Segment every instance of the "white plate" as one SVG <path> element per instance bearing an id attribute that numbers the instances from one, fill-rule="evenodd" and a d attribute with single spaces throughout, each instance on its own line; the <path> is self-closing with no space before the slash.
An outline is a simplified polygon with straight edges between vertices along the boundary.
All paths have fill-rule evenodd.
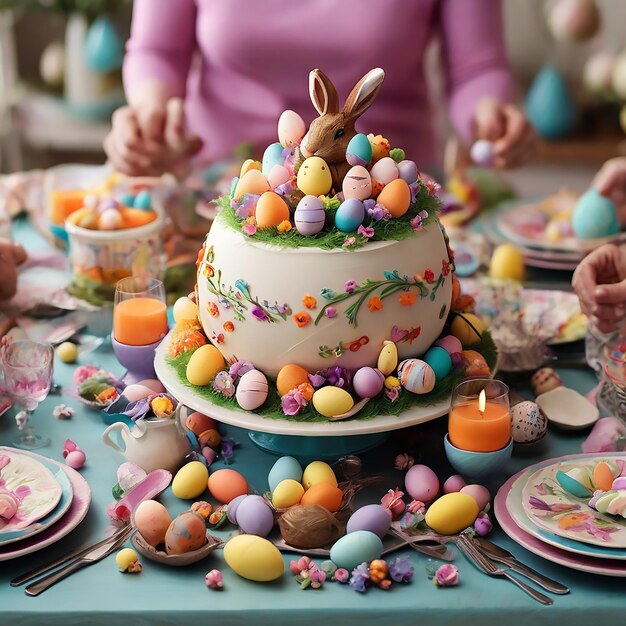
<path id="1" fill-rule="evenodd" d="M 574 390 L 566 387 L 558 387 L 550 391 L 540 395 L 536 398 L 536 402 L 544 412 L 549 422 L 564 429 L 573 430 L 585 429 L 593 425 L 599 419 L 599 410 L 582 395 Z"/>

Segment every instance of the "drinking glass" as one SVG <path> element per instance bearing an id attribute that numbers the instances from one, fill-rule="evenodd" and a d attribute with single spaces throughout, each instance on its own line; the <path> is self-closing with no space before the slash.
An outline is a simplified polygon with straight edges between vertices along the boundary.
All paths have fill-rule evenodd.
<path id="1" fill-rule="evenodd" d="M 6 387 L 14 402 L 23 409 L 16 416 L 16 420 L 19 430 L 23 432 L 12 442 L 16 447 L 31 450 L 47 446 L 51 440 L 36 434 L 31 424 L 31 418 L 34 411 L 47 396 L 52 382 L 54 352 L 50 344 L 46 344 L 29 341 L 18 341 L 3 348 L 2 359 Z"/>

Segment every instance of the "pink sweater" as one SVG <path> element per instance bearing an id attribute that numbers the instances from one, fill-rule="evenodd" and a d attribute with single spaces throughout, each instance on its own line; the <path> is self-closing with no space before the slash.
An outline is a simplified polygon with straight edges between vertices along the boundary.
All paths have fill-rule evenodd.
<path id="1" fill-rule="evenodd" d="M 433 161 L 434 135 L 423 65 L 423 55 L 430 38 L 438 33 L 441 39 L 451 119 L 460 133 L 470 139 L 474 106 L 486 94 L 506 101 L 512 97 L 512 87 L 501 34 L 501 0 L 135 0 L 131 36 L 124 65 L 125 87 L 135 88 L 148 78 L 160 79 L 168 83 L 172 96 L 185 96 L 188 126 L 205 141 L 204 156 L 218 158 L 230 155 L 235 145 L 248 140 L 260 148 L 277 141 L 276 122 L 283 109 L 297 110 L 307 123 L 317 115 L 308 97 L 308 72 L 318 66 L 333 79 L 342 101 L 360 77 L 377 65 L 385 70 L 386 78 L 374 105 L 357 124 L 357 130 L 385 135 L 393 145 L 400 145 L 422 165 Z"/>

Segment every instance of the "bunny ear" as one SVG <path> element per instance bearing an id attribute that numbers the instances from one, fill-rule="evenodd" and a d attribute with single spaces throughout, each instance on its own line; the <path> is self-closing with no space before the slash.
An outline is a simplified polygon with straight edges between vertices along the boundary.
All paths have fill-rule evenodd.
<path id="1" fill-rule="evenodd" d="M 344 113 L 354 118 L 358 118 L 361 114 L 365 112 L 373 102 L 381 86 L 385 76 L 384 71 L 380 68 L 375 68 L 367 73 L 355 86 L 350 93 L 344 106 Z"/>
<path id="2" fill-rule="evenodd" d="M 339 101 L 337 92 L 332 82 L 325 73 L 318 69 L 310 71 L 309 78 L 309 90 L 311 99 L 314 106 L 321 116 L 329 113 L 332 114 L 338 113 L 339 109 Z"/>

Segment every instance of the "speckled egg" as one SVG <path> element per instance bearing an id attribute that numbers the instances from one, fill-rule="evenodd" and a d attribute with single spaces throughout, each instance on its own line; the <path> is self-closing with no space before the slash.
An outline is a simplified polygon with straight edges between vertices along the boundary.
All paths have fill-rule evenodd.
<path id="1" fill-rule="evenodd" d="M 215 499 L 222 503 L 229 504 L 237 496 L 248 494 L 248 484 L 244 476 L 232 469 L 220 469 L 210 474 L 207 484 L 210 492 Z"/>
<path id="2" fill-rule="evenodd" d="M 316 156 L 312 156 L 304 160 L 298 171 L 297 182 L 298 188 L 306 195 L 320 196 L 328 193 L 332 186 L 332 177 L 328 166 L 322 158 Z"/>
<path id="3" fill-rule="evenodd" d="M 357 509 L 350 517 L 346 525 L 346 533 L 351 533 L 362 530 L 371 532 L 383 539 L 389 529 L 392 519 L 390 510 L 378 504 L 370 504 Z"/>
<path id="4" fill-rule="evenodd" d="M 373 153 L 371 144 L 366 135 L 359 133 L 352 138 L 348 144 L 346 151 L 346 161 L 353 166 L 366 166 L 371 162 Z"/>
<path id="5" fill-rule="evenodd" d="M 284 571 L 284 562 L 281 554 L 274 544 L 263 538 L 253 535 L 237 535 L 228 540 L 223 549 L 223 555 L 226 562 L 233 571 L 243 578 L 258 582 L 267 582 L 280 578 Z"/>
<path id="6" fill-rule="evenodd" d="M 574 209 L 571 220 L 573 229 L 577 237 L 584 239 L 591 239 L 609 236 L 618 233 L 620 229 L 616 206 L 610 199 L 599 194 L 595 188 L 591 188 L 580 197 Z"/>
<path id="7" fill-rule="evenodd" d="M 428 509 L 425 516 L 425 521 L 432 529 L 441 534 L 446 535 L 450 535 L 455 534 L 473 524 L 479 514 L 479 509 L 475 499 L 470 494 L 460 493 L 451 493 L 444 495 L 434 502 Z"/>
<path id="8" fill-rule="evenodd" d="M 519 443 L 530 443 L 539 440 L 546 434 L 547 428 L 547 418 L 541 409 L 536 403 L 529 401 L 523 401 L 511 407 L 510 411 L 511 423 L 511 432 L 514 442 Z"/>
<path id="9" fill-rule="evenodd" d="M 358 530 L 348 534 L 341 538 L 331 547 L 330 554 L 330 558 L 335 565 L 347 569 L 349 572 L 363 562 L 368 563 L 381 557 L 383 546 L 380 537 L 372 532 L 365 530 Z"/>
<path id="10" fill-rule="evenodd" d="M 244 176 L 247 172 L 254 169 L 255 170 L 262 171 L 262 166 L 260 162 L 253 159 L 247 159 L 242 165 L 240 171 L 240 178 Z"/>
<path id="11" fill-rule="evenodd" d="M 395 343 L 391 341 L 383 341 L 383 347 L 379 355 L 377 363 L 378 370 L 380 370 L 385 376 L 389 376 L 396 369 L 398 362 L 398 351 Z"/>
<path id="12" fill-rule="evenodd" d="M 449 354 L 443 347 L 433 346 L 423 355 L 422 359 L 429 365 L 430 365 L 434 372 L 437 380 L 440 380 L 446 377 L 452 368 L 452 362 Z"/>
<path id="13" fill-rule="evenodd" d="M 460 493 L 468 494 L 474 498 L 480 511 L 486 509 L 490 502 L 491 497 L 488 489 L 482 485 L 476 484 L 471 484 L 465 486 L 460 489 Z"/>
<path id="14" fill-rule="evenodd" d="M 371 177 L 384 185 L 386 185 L 399 178 L 399 171 L 396 163 L 392 158 L 387 156 L 380 159 L 373 165 L 370 171 Z"/>
<path id="15" fill-rule="evenodd" d="M 206 542 L 206 528 L 204 520 L 201 516 L 193 512 L 188 511 L 179 515 L 172 521 L 165 534 L 165 547 L 166 553 L 170 555 L 183 554 L 201 548 Z"/>
<path id="16" fill-rule="evenodd" d="M 242 176 L 237 183 L 234 194 L 234 199 L 239 200 L 246 194 L 253 194 L 260 195 L 267 191 L 271 191 L 269 183 L 263 173 L 255 169 L 251 169 Z"/>
<path id="17" fill-rule="evenodd" d="M 338 230 L 345 232 L 352 232 L 356 231 L 363 221 L 365 216 L 365 208 L 362 202 L 355 198 L 350 198 L 341 203 L 335 215 L 335 225 Z"/>
<path id="18" fill-rule="evenodd" d="M 313 461 L 306 467 L 302 476 L 302 483 L 305 489 L 305 490 L 316 484 L 323 483 L 328 483 L 334 486 L 337 486 L 337 480 L 331 466 L 322 461 Z"/>
<path id="19" fill-rule="evenodd" d="M 272 504 L 278 509 L 284 509 L 299 504 L 305 492 L 303 486 L 298 481 L 291 479 L 287 479 L 280 482 L 272 492 Z"/>
<path id="20" fill-rule="evenodd" d="M 258 228 L 268 228 L 277 225 L 286 220 L 289 220 L 289 209 L 282 197 L 271 191 L 269 191 L 262 194 L 257 202 L 255 214 Z"/>
<path id="21" fill-rule="evenodd" d="M 192 461 L 179 469 L 172 482 L 172 490 L 175 496 L 182 499 L 192 499 L 196 498 L 206 490 L 207 481 L 209 474 L 206 465 L 199 461 Z"/>
<path id="22" fill-rule="evenodd" d="M 257 370 L 250 370 L 241 377 L 236 389 L 236 399 L 239 406 L 245 410 L 254 410 L 259 407 L 264 403 L 268 396 L 269 388 L 267 379 L 263 373 Z"/>
<path id="23" fill-rule="evenodd" d="M 267 178 L 268 182 L 272 189 L 274 189 L 284 184 L 290 180 L 291 176 L 289 171 L 284 165 L 276 164 L 270 171 Z"/>
<path id="24" fill-rule="evenodd" d="M 532 390 L 535 396 L 537 396 L 550 391 L 558 387 L 563 386 L 563 382 L 558 373 L 553 368 L 549 368 L 541 368 L 534 373 L 530 381 Z"/>
<path id="25" fill-rule="evenodd" d="M 455 316 L 450 327 L 451 334 L 459 340 L 464 347 L 477 343 L 481 338 L 484 328 L 482 321 L 475 315 L 470 313 L 464 313 Z"/>
<path id="26" fill-rule="evenodd" d="M 300 503 L 304 506 L 308 506 L 319 505 L 331 512 L 337 512 L 341 506 L 343 497 L 343 493 L 338 487 L 327 482 L 320 482 L 310 486 L 304 493 L 301 498 Z"/>
<path id="27" fill-rule="evenodd" d="M 434 345 L 442 348 L 447 351 L 449 355 L 461 353 L 463 349 L 462 345 L 459 339 L 451 335 L 447 335 L 437 340 Z"/>
<path id="28" fill-rule="evenodd" d="M 306 132 L 306 125 L 302 117 L 296 112 L 292 110 L 285 110 L 280 115 L 277 128 L 279 141 L 282 146 L 287 148 L 291 148 L 300 144 Z"/>
<path id="29" fill-rule="evenodd" d="M 195 321 L 198 317 L 198 305 L 189 298 L 185 296 L 177 299 L 173 307 L 173 316 L 176 324 L 180 324 L 184 322 Z"/>
<path id="30" fill-rule="evenodd" d="M 465 479 L 460 475 L 456 474 L 449 477 L 444 483 L 442 487 L 442 490 L 444 494 L 459 492 L 466 486 Z"/>
<path id="31" fill-rule="evenodd" d="M 430 365 L 419 359 L 408 359 L 401 362 L 398 368 L 398 377 L 404 389 L 416 394 L 426 394 L 433 390 L 436 381 L 436 377 L 434 372 Z"/>
<path id="32" fill-rule="evenodd" d="M 278 484 L 285 480 L 293 480 L 297 482 L 301 482 L 303 475 L 303 471 L 301 465 L 294 457 L 288 456 L 283 456 L 276 461 L 272 467 L 268 475 L 268 483 L 271 492 L 274 492 Z"/>
<path id="33" fill-rule="evenodd" d="M 133 513 L 133 521 L 134 525 L 147 543 L 154 547 L 164 543 L 166 533 L 172 521 L 167 509 L 160 503 L 154 500 L 145 500 L 139 504 Z"/>
<path id="34" fill-rule="evenodd" d="M 316 196 L 310 195 L 306 195 L 299 201 L 294 214 L 295 226 L 299 233 L 306 236 L 311 236 L 321 231 L 324 227 L 326 215 L 321 201 Z"/>
<path id="35" fill-rule="evenodd" d="M 275 165 L 284 165 L 284 159 L 282 155 L 284 148 L 280 143 L 276 142 L 268 146 L 264 152 L 262 159 L 262 172 L 266 179 L 270 172 Z"/>
<path id="36" fill-rule="evenodd" d="M 440 484 L 437 476 L 433 470 L 425 465 L 418 464 L 410 467 L 405 476 L 405 490 L 414 500 L 418 500 L 425 503 L 432 501 L 438 495 Z"/>
<path id="37" fill-rule="evenodd" d="M 411 193 L 408 184 L 402 179 L 398 178 L 385 185 L 385 186 L 378 196 L 377 201 L 386 207 L 393 217 L 398 218 L 405 214 L 409 208 L 411 200 Z"/>
<path id="38" fill-rule="evenodd" d="M 331 418 L 341 415 L 352 409 L 354 402 L 351 395 L 342 388 L 334 386 L 327 386 L 315 391 L 312 400 L 314 408 L 322 415 L 326 417 Z"/>
<path id="39" fill-rule="evenodd" d="M 411 184 L 417 181 L 419 174 L 417 166 L 415 162 L 411 160 L 403 160 L 397 164 L 399 173 L 399 177 L 409 184 Z"/>
<path id="40" fill-rule="evenodd" d="M 239 504 L 236 511 L 236 517 L 237 523 L 242 531 L 248 534 L 266 537 L 272 530 L 274 523 L 274 516 L 272 510 L 266 500 L 260 496 L 256 495 L 247 495 Z"/>
<path id="41" fill-rule="evenodd" d="M 186 372 L 187 381 L 193 385 L 202 386 L 207 385 L 214 379 L 218 372 L 226 369 L 226 364 L 223 357 L 217 348 L 211 344 L 207 344 L 202 346 L 193 353 L 187 365 Z"/>
<path id="42" fill-rule="evenodd" d="M 361 398 L 373 398 L 379 395 L 383 388 L 385 376 L 377 369 L 369 367 L 363 367 L 355 372 L 352 383 L 355 393 Z"/>
<path id="43" fill-rule="evenodd" d="M 355 198 L 362 201 L 368 199 L 372 194 L 372 182 L 370 174 L 363 166 L 358 165 L 351 168 L 347 173 L 344 179 L 342 188 L 345 200 Z"/>

